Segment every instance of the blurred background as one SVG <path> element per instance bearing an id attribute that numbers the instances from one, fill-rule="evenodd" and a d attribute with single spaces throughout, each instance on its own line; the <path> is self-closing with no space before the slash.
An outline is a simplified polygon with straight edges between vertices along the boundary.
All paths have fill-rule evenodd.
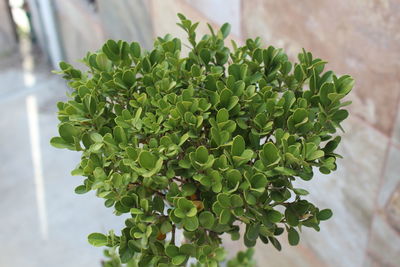
<path id="1" fill-rule="evenodd" d="M 329 61 L 328 68 L 340 74 L 350 74 L 356 79 L 356 87 L 348 98 L 354 102 L 349 109 L 351 115 L 344 124 L 345 132 L 340 152 L 345 158 L 339 161 L 339 170 L 330 175 L 316 175 L 314 180 L 300 184 L 311 192 L 309 198 L 322 208 L 331 208 L 335 216 L 322 224 L 320 233 L 304 228 L 299 247 L 287 246 L 286 237 L 282 237 L 283 251 L 278 252 L 270 246 L 257 243 L 256 256 L 260 267 L 293 266 L 400 266 L 400 8 L 400 0 L 338 0 L 334 1 L 302 0 L 44 0 L 0 0 L 0 194 L 2 198 L 0 202 L 0 267 L 100 266 L 102 250 L 90 246 L 85 237 L 90 233 L 122 228 L 123 219 L 114 216 L 94 194 L 75 195 L 73 191 L 82 179 L 70 176 L 70 172 L 79 161 L 79 154 L 64 150 L 56 150 L 49 145 L 49 139 L 57 134 L 56 101 L 65 100 L 68 89 L 62 79 L 50 73 L 61 59 L 79 65 L 78 60 L 90 50 L 97 50 L 109 38 L 138 41 L 146 48 L 150 48 L 155 37 L 169 33 L 184 38 L 184 33 L 175 24 L 177 20 L 176 13 L 181 12 L 193 20 L 203 22 L 199 28 L 200 33 L 206 33 L 205 21 L 217 28 L 225 22 L 232 24 L 232 38 L 240 44 L 248 37 L 260 36 L 266 44 L 284 48 L 292 60 L 303 47 L 322 59 Z M 228 237 L 226 247 L 231 254 L 244 246 L 240 243 L 230 242 Z"/>

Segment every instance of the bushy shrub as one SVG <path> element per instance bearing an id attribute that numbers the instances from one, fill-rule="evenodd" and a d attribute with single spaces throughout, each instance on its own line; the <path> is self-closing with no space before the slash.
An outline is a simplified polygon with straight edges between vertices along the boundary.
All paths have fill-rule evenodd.
<path id="1" fill-rule="evenodd" d="M 117 215 L 130 214 L 121 233 L 94 233 L 89 235 L 89 242 L 95 246 L 107 246 L 112 248 L 113 264 L 128 263 L 132 266 L 184 266 L 190 257 L 197 259 L 199 266 L 218 266 L 225 256 L 220 236 L 225 233 L 230 234 L 233 240 L 240 239 L 239 226 L 243 225 L 245 232 L 242 238 L 246 247 L 253 247 L 258 239 L 281 250 L 281 244 L 276 237 L 287 231 L 290 245 L 297 245 L 299 241 L 299 230 L 307 226 L 319 231 L 320 221 L 329 219 L 333 213 L 328 209 L 320 209 L 302 197 L 308 194 L 306 190 L 294 187 L 295 179 L 311 180 L 315 170 L 327 174 L 336 169 L 336 158 L 340 156 L 334 152 L 340 141 L 337 129 L 349 113 L 341 108 L 350 103 L 341 101 L 352 89 L 353 79 L 347 75 L 338 77 L 331 71 L 324 71 L 326 62 L 303 50 L 298 56 L 298 63 L 292 63 L 282 49 L 261 47 L 260 39 L 248 39 L 242 47 L 233 42 L 230 50 L 224 42 L 231 28 L 226 23 L 216 32 L 210 26 L 210 34 L 196 40 L 197 24 L 179 15 L 181 28 L 187 32 L 190 51 L 183 56 L 181 40 L 168 35 L 157 38 L 152 51 L 143 51 L 138 43 L 108 40 L 98 52 L 90 53 L 83 59 L 89 70 L 83 72 L 64 62 L 60 63 L 61 73 L 73 90 L 69 101 L 58 103 L 59 135 L 51 140 L 53 146 L 82 152 L 81 161 L 72 174 L 86 177 L 84 182 L 74 190 L 79 194 L 94 190 Z M 239 255 L 235 262 L 244 261 L 251 267 L 251 252 Z M 183 230 L 184 240 L 180 246 L 176 234 L 178 228 Z"/>

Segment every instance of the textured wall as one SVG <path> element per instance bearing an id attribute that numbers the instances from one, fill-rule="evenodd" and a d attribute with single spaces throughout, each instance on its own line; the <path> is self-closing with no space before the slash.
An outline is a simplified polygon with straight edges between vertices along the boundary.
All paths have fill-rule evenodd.
<path id="1" fill-rule="evenodd" d="M 64 53 L 65 59 L 69 61 L 75 61 L 85 56 L 88 51 L 94 51 L 99 49 L 107 39 L 120 39 L 128 41 L 139 41 L 145 48 L 151 48 L 153 41 L 152 26 L 148 10 L 149 8 L 148 2 L 140 0 L 121 0 L 115 1 L 103 0 L 99 0 L 92 4 L 86 0 L 72 0 L 66 1 L 58 0 L 54 0 L 58 26 Z"/>
<path id="2" fill-rule="evenodd" d="M 144 1 L 138 0 L 121 0 L 117 1 L 99 0 L 98 3 L 101 22 L 105 29 L 106 35 L 109 38 L 125 40 L 129 42 L 133 41 L 137 41 L 141 43 L 144 48 L 151 48 L 153 41 L 151 33 L 152 33 L 152 24 L 148 12 L 148 6 Z"/>
<path id="3" fill-rule="evenodd" d="M 16 42 L 13 30 L 13 25 L 11 24 L 10 15 L 8 12 L 8 7 L 7 9 L 6 1 L 0 1 L 0 56 L 9 54 L 13 49 L 15 49 Z"/>
<path id="4" fill-rule="evenodd" d="M 100 48 L 106 39 L 104 29 L 100 21 L 98 13 L 93 6 L 89 5 L 88 1 L 72 0 L 68 1 L 58 0 L 54 0 L 54 4 L 60 38 L 63 48 L 65 60 L 75 63 L 79 59 L 83 58 L 88 51 L 94 51 Z"/>

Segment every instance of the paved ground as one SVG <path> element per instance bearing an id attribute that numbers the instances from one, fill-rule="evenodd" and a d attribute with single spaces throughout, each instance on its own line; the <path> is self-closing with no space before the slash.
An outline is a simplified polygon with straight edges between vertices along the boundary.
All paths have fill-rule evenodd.
<path id="1" fill-rule="evenodd" d="M 111 229 L 121 229 L 121 218 L 116 218 L 111 211 L 104 207 L 102 201 L 92 194 L 76 195 L 73 191 L 76 186 L 80 184 L 81 178 L 70 176 L 70 172 L 79 161 L 79 154 L 70 151 L 55 149 L 49 145 L 49 139 L 57 134 L 56 102 L 65 99 L 67 87 L 60 78 L 50 73 L 50 68 L 40 56 L 32 59 L 28 43 L 22 50 L 24 57 L 17 53 L 10 58 L 0 58 L 0 194 L 1 198 L 0 205 L 1 214 L 0 219 L 0 267 L 63 267 L 83 267 L 99 266 L 102 255 L 102 249 L 91 247 L 85 239 L 88 234 L 96 231 L 105 232 Z"/>

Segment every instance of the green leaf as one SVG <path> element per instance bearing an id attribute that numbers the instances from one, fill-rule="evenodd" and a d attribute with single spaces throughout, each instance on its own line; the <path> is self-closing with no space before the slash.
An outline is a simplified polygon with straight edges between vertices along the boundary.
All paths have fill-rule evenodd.
<path id="1" fill-rule="evenodd" d="M 137 215 L 144 214 L 144 213 L 141 209 L 135 208 L 131 208 L 130 211 L 130 213 Z"/>
<path id="2" fill-rule="evenodd" d="M 116 126 L 113 131 L 115 139 L 117 142 L 118 143 L 126 144 L 127 142 L 127 137 L 125 132 L 123 128 L 119 126 Z"/>
<path id="3" fill-rule="evenodd" d="M 187 183 L 182 186 L 182 192 L 184 196 L 191 196 L 195 194 L 197 190 L 197 186 L 193 183 Z"/>
<path id="4" fill-rule="evenodd" d="M 266 214 L 266 218 L 269 222 L 273 223 L 277 223 L 280 222 L 283 216 L 279 211 L 274 210 L 270 210 L 269 211 L 268 210 Z"/>
<path id="5" fill-rule="evenodd" d="M 186 217 L 186 214 L 183 209 L 178 208 L 174 210 L 174 214 L 177 218 L 181 218 L 182 219 Z"/>
<path id="6" fill-rule="evenodd" d="M 230 196 L 230 206 L 233 206 L 231 207 L 235 208 L 243 206 L 243 200 L 239 195 L 235 194 Z"/>
<path id="7" fill-rule="evenodd" d="M 268 237 L 268 238 L 273 246 L 279 251 L 281 251 L 282 248 L 280 242 L 278 241 L 279 240 L 273 237 Z"/>
<path id="8" fill-rule="evenodd" d="M 211 229 L 214 224 L 215 220 L 213 213 L 212 213 L 208 211 L 202 211 L 204 212 L 200 213 L 199 218 L 200 225 L 208 229 Z"/>
<path id="9" fill-rule="evenodd" d="M 215 261 L 216 259 L 219 263 L 220 262 L 224 260 L 226 256 L 226 252 L 224 248 L 220 247 L 215 250 Z M 215 267 L 218 266 L 216 262 L 215 266 L 216 265 Z"/>
<path id="10" fill-rule="evenodd" d="M 264 163 L 265 167 L 270 167 L 274 166 L 278 164 L 280 160 L 280 157 L 279 152 L 275 145 L 271 142 L 267 142 L 263 147 L 263 149 L 261 153 L 261 157 Z"/>
<path id="11" fill-rule="evenodd" d="M 86 95 L 83 100 L 84 100 L 83 102 L 86 108 L 89 112 L 90 116 L 94 116 L 96 112 L 97 108 L 97 102 L 94 96 L 90 95 Z"/>
<path id="12" fill-rule="evenodd" d="M 287 222 L 290 226 L 297 226 L 299 223 L 299 219 L 297 215 L 295 210 L 293 208 L 289 207 L 285 209 L 285 215 Z"/>
<path id="13" fill-rule="evenodd" d="M 203 146 L 201 146 L 197 148 L 196 153 L 196 160 L 201 163 L 206 163 L 208 159 L 208 153 L 207 149 Z"/>
<path id="14" fill-rule="evenodd" d="M 188 256 L 182 255 L 176 255 L 178 256 L 174 256 L 172 259 L 172 263 L 175 265 L 180 265 L 184 262 L 186 261 L 187 257 Z"/>
<path id="15" fill-rule="evenodd" d="M 74 150 L 75 146 L 68 143 L 62 138 L 60 137 L 54 137 L 50 140 L 50 144 L 54 147 L 57 148 L 61 148 L 61 149 L 65 148 L 69 149 Z"/>
<path id="16" fill-rule="evenodd" d="M 254 223 L 252 224 L 248 224 L 247 227 L 246 235 L 248 239 L 252 240 L 256 240 L 258 237 L 260 229 L 260 224 L 258 223 Z"/>
<path id="17" fill-rule="evenodd" d="M 180 248 L 179 249 L 180 253 L 185 255 L 195 257 L 196 255 L 196 246 L 193 244 L 182 244 Z"/>
<path id="18" fill-rule="evenodd" d="M 167 220 L 168 221 L 164 221 L 161 226 L 160 229 L 163 234 L 165 234 L 172 231 L 172 227 L 171 223 Z"/>
<path id="19" fill-rule="evenodd" d="M 254 247 L 256 244 L 256 239 L 252 240 L 254 239 L 249 239 L 247 235 L 245 233 L 243 240 L 244 238 L 244 243 L 246 247 Z"/>
<path id="20" fill-rule="evenodd" d="M 119 248 L 119 252 L 120 258 L 122 263 L 126 263 L 130 260 L 131 260 L 135 252 L 133 249 L 128 246 L 124 246 L 126 247 L 121 247 Z"/>
<path id="21" fill-rule="evenodd" d="M 303 81 L 304 77 L 304 72 L 301 66 L 302 65 L 296 65 L 296 66 L 294 70 L 294 75 L 295 79 L 299 82 Z"/>
<path id="22" fill-rule="evenodd" d="M 99 69 L 106 71 L 110 69 L 112 65 L 111 61 L 110 60 L 109 61 L 107 57 L 104 53 L 100 53 L 96 55 L 96 63 Z"/>
<path id="23" fill-rule="evenodd" d="M 200 56 L 204 63 L 207 64 L 208 64 L 211 58 L 211 55 L 209 50 L 207 49 L 201 49 L 200 52 Z"/>
<path id="24" fill-rule="evenodd" d="M 349 114 L 347 110 L 342 110 L 344 109 L 340 110 L 339 110 L 334 113 L 332 117 L 332 121 L 333 120 L 337 122 L 340 122 L 347 118 Z"/>
<path id="25" fill-rule="evenodd" d="M 183 224 L 184 228 L 188 231 L 196 231 L 199 226 L 199 221 L 197 217 L 198 216 L 193 216 L 195 217 L 187 217 L 183 219 Z"/>
<path id="26" fill-rule="evenodd" d="M 129 87 L 131 87 L 136 81 L 136 72 L 135 74 L 132 70 L 128 70 L 124 72 L 122 78 L 124 82 L 124 84 L 128 86 Z"/>
<path id="27" fill-rule="evenodd" d="M 254 174 L 251 178 L 251 185 L 253 189 L 259 189 L 260 192 L 263 192 L 268 183 L 268 181 L 265 175 L 261 173 L 256 173 L 258 174 Z"/>
<path id="28" fill-rule="evenodd" d="M 245 142 L 242 136 L 241 135 L 237 135 L 233 140 L 231 151 L 232 156 L 241 156 L 245 149 Z"/>
<path id="29" fill-rule="evenodd" d="M 328 96 L 330 93 L 334 93 L 335 89 L 334 88 L 334 84 L 332 83 L 325 83 L 321 86 L 319 94 L 320 101 L 323 106 L 328 106 L 331 102 Z"/>
<path id="30" fill-rule="evenodd" d="M 157 160 L 155 156 L 150 152 L 146 151 L 142 151 L 139 155 L 139 164 L 144 168 L 150 170 L 154 168 Z"/>
<path id="31" fill-rule="evenodd" d="M 153 209 L 160 212 L 161 213 L 165 212 L 164 211 L 164 207 L 165 207 L 164 201 L 162 197 L 158 195 L 156 195 L 155 197 L 154 195 L 153 202 Z"/>
<path id="32" fill-rule="evenodd" d="M 306 120 L 308 117 L 308 113 L 305 109 L 301 108 L 298 109 L 297 108 L 293 114 L 293 119 L 295 123 L 295 127 L 297 127 L 303 124 L 308 120 Z"/>
<path id="33" fill-rule="evenodd" d="M 172 258 L 179 255 L 180 254 L 179 249 L 177 246 L 173 245 L 169 245 L 165 247 L 165 252 L 168 257 Z"/>
<path id="34" fill-rule="evenodd" d="M 335 83 L 338 93 L 344 94 L 348 94 L 352 89 L 354 85 L 354 80 L 351 76 L 347 75 L 343 75 L 345 76 L 340 77 Z"/>
<path id="35" fill-rule="evenodd" d="M 283 167 L 278 167 L 274 168 L 274 171 L 276 171 L 280 174 L 288 176 L 292 176 L 296 175 L 297 172 L 294 170 L 289 168 Z"/>
<path id="36" fill-rule="evenodd" d="M 331 210 L 329 209 L 324 209 L 320 211 L 319 211 L 317 215 L 317 218 L 320 220 L 327 220 L 331 218 L 333 214 Z"/>
<path id="37" fill-rule="evenodd" d="M 229 195 L 224 193 L 221 193 L 217 195 L 217 198 L 218 202 L 221 206 L 221 207 L 225 208 L 229 208 L 231 204 Z"/>
<path id="38" fill-rule="evenodd" d="M 76 194 L 83 194 L 88 192 L 89 191 L 85 185 L 81 185 L 77 187 L 76 187 L 74 191 L 75 191 Z"/>
<path id="39" fill-rule="evenodd" d="M 99 233 L 93 233 L 88 236 L 88 242 L 92 245 L 97 247 L 106 246 L 108 243 L 107 236 L 103 234 Z"/>
<path id="40" fill-rule="evenodd" d="M 231 30 L 231 25 L 228 23 L 224 23 L 221 28 L 220 30 L 224 39 L 228 36 Z"/>
<path id="41" fill-rule="evenodd" d="M 298 245 L 300 238 L 298 232 L 292 227 L 290 227 L 288 231 L 288 236 L 289 244 L 293 246 L 294 246 Z"/>
<path id="42" fill-rule="evenodd" d="M 229 209 L 223 209 L 221 213 L 220 214 L 219 223 L 222 224 L 226 224 L 230 221 L 231 217 L 231 214 Z"/>
<path id="43" fill-rule="evenodd" d="M 293 191 L 298 195 L 308 195 L 309 193 L 307 190 L 299 188 L 294 188 Z"/>
<path id="44" fill-rule="evenodd" d="M 159 158 L 156 162 L 155 166 L 149 171 L 142 174 L 143 177 L 150 177 L 154 175 L 159 172 L 162 167 L 163 163 L 163 159 L 161 158 Z"/>
<path id="45" fill-rule="evenodd" d="M 251 205 L 255 205 L 257 202 L 257 200 L 253 194 L 248 191 L 244 191 L 244 196 L 247 203 Z"/>
<path id="46" fill-rule="evenodd" d="M 307 158 L 307 160 L 311 160 L 309 161 L 315 160 L 324 156 L 325 154 L 323 150 L 319 150 L 312 152 Z"/>
<path id="47" fill-rule="evenodd" d="M 132 42 L 130 45 L 130 51 L 132 56 L 136 58 L 139 58 L 141 53 L 141 49 L 139 43 L 135 42 Z"/>
<path id="48" fill-rule="evenodd" d="M 78 132 L 75 128 L 75 127 L 70 124 L 66 123 L 64 123 L 59 126 L 59 133 L 62 138 L 69 143 L 73 143 L 74 141 L 73 137 L 76 137 L 78 133 Z"/>
<path id="49" fill-rule="evenodd" d="M 326 154 L 332 153 L 337 147 L 339 144 L 341 140 L 341 137 L 340 136 L 336 136 L 333 140 L 329 141 L 323 149 Z"/>
<path id="50" fill-rule="evenodd" d="M 99 143 L 103 142 L 103 138 L 102 135 L 101 135 L 98 133 L 94 132 L 90 134 L 90 137 L 94 142 Z"/>
<path id="51" fill-rule="evenodd" d="M 178 207 L 183 210 L 187 213 L 187 216 L 191 217 L 195 215 L 197 213 L 191 214 L 193 213 L 192 210 L 195 209 L 195 206 L 192 201 L 189 200 L 185 198 L 180 198 L 178 201 Z"/>
<path id="52" fill-rule="evenodd" d="M 222 109 L 220 109 L 217 114 L 216 119 L 218 123 L 220 123 L 228 121 L 229 117 L 229 115 L 228 111 L 224 108 Z"/>

